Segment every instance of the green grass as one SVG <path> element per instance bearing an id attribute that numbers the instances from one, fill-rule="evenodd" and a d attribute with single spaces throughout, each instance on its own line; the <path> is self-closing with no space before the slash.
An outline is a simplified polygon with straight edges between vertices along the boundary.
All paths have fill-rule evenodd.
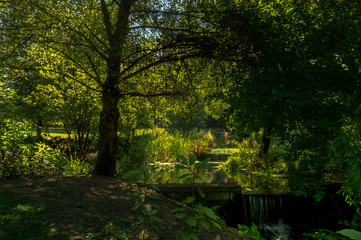
<path id="1" fill-rule="evenodd" d="M 65 129 L 57 129 L 49 128 L 51 129 L 43 130 L 42 132 L 42 136 L 58 137 L 63 138 L 67 138 L 68 136 L 67 131 L 66 133 Z M 33 128 L 32 130 L 34 137 L 36 134 L 36 128 Z"/>
<path id="2" fill-rule="evenodd" d="M 240 152 L 239 151 L 239 149 L 237 148 L 215 148 L 211 150 L 211 154 L 223 154 L 230 155 L 236 153 Z"/>
<path id="3" fill-rule="evenodd" d="M 57 232 L 56 228 L 53 225 L 46 222 L 43 217 L 47 210 L 43 205 L 30 203 L 26 198 L 20 198 L 12 195 L 6 192 L 0 192 L 0 239 L 5 240 L 48 240 L 46 239 L 57 240 L 66 239 L 65 235 Z"/>

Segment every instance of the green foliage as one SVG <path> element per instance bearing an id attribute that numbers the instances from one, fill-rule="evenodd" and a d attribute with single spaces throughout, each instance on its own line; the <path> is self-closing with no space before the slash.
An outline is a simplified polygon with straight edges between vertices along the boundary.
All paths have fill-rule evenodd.
<path id="1" fill-rule="evenodd" d="M 245 238 L 249 238 L 257 240 L 264 240 L 264 239 L 261 235 L 261 234 L 257 228 L 257 226 L 253 224 L 253 225 L 249 227 L 245 225 L 238 225 L 238 233 L 240 237 Z"/>
<path id="2" fill-rule="evenodd" d="M 26 140 L 29 136 L 29 131 L 30 126 L 26 123 L 16 122 L 8 119 L 4 119 L 2 123 L 0 130 L 0 174 L 2 178 L 12 178 L 23 174 L 24 162 L 26 158 L 23 154 L 24 149 L 26 149 Z"/>
<path id="3" fill-rule="evenodd" d="M 58 149 L 50 147 L 44 143 L 40 142 L 36 143 L 32 141 L 32 137 L 31 126 L 25 122 L 17 122 L 9 120 L 4 120 L 1 128 L 0 145 L 0 174 L 1 178 L 15 178 L 28 175 L 60 175 L 64 173 L 71 174 L 83 174 L 90 173 L 94 165 L 94 163 L 90 159 L 86 161 L 78 159 L 74 159 L 71 161 Z"/>
<path id="4" fill-rule="evenodd" d="M 201 178 L 200 174 L 203 170 L 209 159 L 199 162 L 194 154 L 192 154 L 187 158 L 180 155 L 180 160 L 175 166 L 176 169 L 184 170 L 187 172 L 179 178 L 185 179 L 185 183 L 192 183 L 193 187 L 192 197 L 188 197 L 182 202 L 185 204 L 191 206 L 191 212 L 189 215 L 189 210 L 185 207 L 172 210 L 172 214 L 180 219 L 183 223 L 183 229 L 177 233 L 178 238 L 184 240 L 196 240 L 198 239 L 197 235 L 201 233 L 204 229 L 205 230 L 209 231 L 211 224 L 216 227 L 220 229 L 224 224 L 216 214 L 209 208 L 204 206 L 200 203 L 195 204 L 195 180 Z M 200 190 L 200 196 L 204 197 Z"/>
<path id="5" fill-rule="evenodd" d="M 313 233 L 307 233 L 303 234 L 304 238 L 310 240 L 314 239 L 315 240 L 321 239 L 322 240 L 344 240 L 348 239 L 340 234 L 330 230 L 323 229 L 319 229 L 319 230 Z"/>
<path id="6" fill-rule="evenodd" d="M 252 189 L 256 188 L 265 189 L 287 189 L 287 179 L 283 177 L 287 172 L 287 166 L 284 161 L 285 153 L 284 149 L 280 146 L 272 146 L 267 155 L 259 156 L 259 146 L 251 137 L 242 141 L 239 145 L 238 151 L 231 156 L 228 157 L 227 161 L 224 162 L 218 167 L 223 171 L 231 178 L 240 184 L 245 189 Z"/>
<path id="7" fill-rule="evenodd" d="M 235 154 L 239 152 L 239 149 L 235 148 L 214 148 L 216 149 L 212 149 L 211 152 L 213 154 L 221 154 L 230 155 Z"/>
<path id="8" fill-rule="evenodd" d="M 352 121 L 346 121 L 343 127 L 340 135 L 332 141 L 330 148 L 332 154 L 332 158 L 328 166 L 328 174 L 331 179 L 337 181 L 341 180 L 345 180 L 340 192 L 345 198 L 346 202 L 350 205 L 354 206 L 359 214 L 361 210 L 361 190 L 356 186 L 360 186 L 361 182 L 361 175 L 359 170 L 361 167 L 360 155 L 361 143 L 361 137 L 360 133 L 361 127 L 358 121 L 356 119 Z"/>
<path id="9" fill-rule="evenodd" d="M 134 133 L 134 136 L 129 139 L 124 138 L 120 138 L 120 144 L 121 158 L 118 167 L 118 173 L 120 177 L 129 170 L 136 169 L 142 164 L 149 163 L 176 163 L 181 155 L 186 156 L 190 153 L 199 154 L 203 152 L 210 147 L 213 141 L 213 136 L 210 131 L 201 130 L 195 129 L 184 133 L 177 131 L 172 132 L 162 128 L 156 128 L 152 130 L 140 131 Z"/>
<path id="10" fill-rule="evenodd" d="M 139 187 L 135 192 L 136 195 L 139 196 L 139 200 L 135 204 L 133 208 L 134 211 L 140 211 L 141 215 L 134 219 L 132 219 L 131 223 L 133 231 L 133 236 L 141 239 L 145 239 L 149 237 L 149 233 L 154 233 L 159 231 L 165 228 L 162 218 L 161 220 L 157 215 L 158 210 L 154 209 L 147 201 L 149 198 L 154 199 L 160 198 L 159 196 L 149 189 L 144 187 Z M 156 237 L 155 235 L 151 237 Z"/>
<path id="11" fill-rule="evenodd" d="M 176 164 L 174 168 L 178 170 L 184 170 L 184 174 L 182 176 L 178 177 L 185 182 L 183 183 L 190 183 L 194 184 L 195 183 L 197 179 L 199 179 L 204 182 L 202 178 L 202 174 L 201 174 L 204 170 L 206 165 L 209 161 L 211 159 L 207 159 L 203 161 L 197 161 L 197 159 L 196 155 L 192 154 L 187 158 L 181 155 L 179 160 Z M 193 190 L 193 196 L 194 194 L 194 188 Z"/>
<path id="12" fill-rule="evenodd" d="M 173 209 L 172 214 L 179 219 L 182 223 L 182 230 L 179 231 L 177 235 L 177 239 L 188 240 L 198 240 L 198 235 L 202 233 L 204 230 L 209 231 L 212 226 L 217 227 L 215 228 L 221 229 L 224 223 L 222 223 L 220 219 L 213 211 L 213 210 L 198 203 L 198 204 L 193 205 L 195 198 L 193 197 L 188 197 L 183 203 L 192 205 L 191 213 L 187 207 Z"/>
<path id="13" fill-rule="evenodd" d="M 345 219 L 344 224 L 350 228 L 357 230 L 360 230 L 361 232 L 361 214 L 359 213 L 355 214 L 354 214 L 353 218 L 350 220 L 346 220 Z"/>
<path id="14" fill-rule="evenodd" d="M 21 239 L 28 240 L 34 239 L 45 240 L 51 239 L 54 240 L 66 239 L 66 236 L 58 232 L 55 226 L 47 223 L 47 222 L 43 217 L 46 210 L 42 205 L 30 203 L 25 199 L 16 197 L 3 192 L 1 192 L 0 195 L 0 239 L 13 240 Z"/>
<path id="15" fill-rule="evenodd" d="M 337 232 L 338 233 L 351 239 L 356 240 L 361 240 L 361 232 L 357 231 L 353 229 L 344 229 Z"/>
<path id="16" fill-rule="evenodd" d="M 88 233 L 86 237 L 88 239 L 96 240 L 98 239 L 102 239 L 121 240 L 128 240 L 129 232 L 129 230 L 128 229 L 124 229 L 116 225 L 111 222 L 110 222 L 102 228 L 101 231 L 95 233 L 91 232 Z M 89 229 L 87 230 L 91 230 L 93 229 Z"/>

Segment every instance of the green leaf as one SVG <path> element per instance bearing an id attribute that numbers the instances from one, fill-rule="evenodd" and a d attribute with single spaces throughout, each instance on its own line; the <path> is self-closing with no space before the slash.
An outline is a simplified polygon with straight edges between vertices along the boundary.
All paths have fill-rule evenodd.
<path id="1" fill-rule="evenodd" d="M 160 190 L 157 186 L 153 185 L 151 186 L 150 187 L 159 192 Z"/>
<path id="2" fill-rule="evenodd" d="M 205 198 L 205 194 L 198 186 L 198 191 L 201 197 L 201 198 Z"/>
<path id="3" fill-rule="evenodd" d="M 187 203 L 191 203 L 195 201 L 195 197 L 187 197 L 185 201 L 183 202 Z"/>
<path id="4" fill-rule="evenodd" d="M 189 176 L 191 175 L 189 174 L 183 174 L 185 175 L 181 175 L 179 178 L 179 180 L 180 180 Z"/>
<path id="5" fill-rule="evenodd" d="M 344 229 L 336 232 L 340 234 L 341 234 L 351 239 L 356 240 L 361 240 L 361 232 L 357 231 L 353 229 Z"/>
<path id="6" fill-rule="evenodd" d="M 189 158 L 189 165 L 192 165 L 196 162 L 197 158 L 194 154 L 191 154 Z"/>
<path id="7" fill-rule="evenodd" d="M 133 178 L 140 175 L 141 171 L 140 169 L 135 169 L 137 170 L 133 170 L 129 171 L 122 176 L 125 178 L 129 178 L 127 179 L 132 178 Z"/>
<path id="8" fill-rule="evenodd" d="M 195 217 L 188 217 L 185 221 L 189 226 L 194 227 L 197 225 L 197 221 L 196 221 Z"/>
<path id="9" fill-rule="evenodd" d="M 220 225 L 217 223 L 213 221 L 211 223 L 219 229 L 222 229 Z"/>
<path id="10" fill-rule="evenodd" d="M 171 213 L 183 212 L 187 210 L 185 207 L 181 207 L 183 208 L 177 208 L 172 210 Z"/>
<path id="11" fill-rule="evenodd" d="M 182 240 L 198 240 L 198 238 L 194 233 L 188 232 L 180 232 L 179 235 L 180 236 Z"/>
<path id="12" fill-rule="evenodd" d="M 187 169 L 187 167 L 182 165 L 176 165 L 175 168 L 176 169 L 180 170 L 183 169 Z"/>
<path id="13" fill-rule="evenodd" d="M 158 199 L 159 197 L 157 194 L 153 193 L 152 193 L 148 195 L 149 198 L 154 199 Z"/>
<path id="14" fill-rule="evenodd" d="M 151 204 L 146 204 L 145 203 L 144 208 L 147 212 L 151 212 L 152 211 L 152 207 Z"/>
<path id="15" fill-rule="evenodd" d="M 207 207 L 205 207 L 201 205 L 197 205 L 195 208 L 202 213 L 206 215 L 210 218 L 214 220 L 219 218 L 213 211 L 213 210 Z"/>
<path id="16" fill-rule="evenodd" d="M 200 221 L 199 222 L 202 227 L 208 231 L 210 230 L 210 224 L 203 218 L 198 220 Z"/>
<path id="17" fill-rule="evenodd" d="M 216 240 L 221 240 L 220 235 L 217 235 L 215 239 Z"/>
<path id="18" fill-rule="evenodd" d="M 188 163 L 188 161 L 186 157 L 184 156 L 180 156 L 181 163 L 184 163 L 182 164 L 187 165 Z"/>
<path id="19" fill-rule="evenodd" d="M 193 179 L 190 177 L 188 177 L 185 181 L 185 183 L 189 184 L 193 182 Z"/>

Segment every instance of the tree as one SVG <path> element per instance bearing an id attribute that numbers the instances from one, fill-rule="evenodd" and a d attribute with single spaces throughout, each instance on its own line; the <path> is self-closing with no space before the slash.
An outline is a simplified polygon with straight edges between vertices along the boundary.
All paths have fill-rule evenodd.
<path id="1" fill-rule="evenodd" d="M 343 136 L 345 124 L 349 127 L 349 119 L 357 119 L 359 115 L 359 90 L 360 68 L 358 52 L 361 46 L 359 35 L 361 26 L 358 20 L 360 4 L 341 1 L 309 1 L 303 4 L 296 1 L 271 2 L 229 1 L 231 7 L 218 15 L 219 29 L 233 39 L 234 43 L 248 46 L 249 54 L 244 56 L 241 62 L 228 65 L 229 80 L 224 85 L 224 93 L 220 96 L 231 106 L 228 110 L 230 124 L 241 133 L 248 133 L 262 128 L 272 134 L 278 135 L 287 143 L 290 179 L 293 187 L 301 189 L 311 185 L 313 190 L 329 179 L 332 165 L 338 166 L 338 173 L 342 165 L 333 163 L 333 142 Z M 349 166 L 355 166 L 354 157 Z M 353 176 L 352 182 L 356 182 Z M 352 150 L 349 154 L 354 155 Z"/>
<path id="2" fill-rule="evenodd" d="M 2 20 L 6 29 L 7 38 L 15 40 L 26 39 L 20 46 L 26 46 L 26 52 L 37 60 L 40 66 L 23 66 L 23 59 L 15 58 L 18 62 L 7 62 L 6 67 L 13 69 L 17 68 L 29 71 L 37 71 L 44 76 L 51 77 L 65 77 L 96 91 L 101 95 L 102 107 L 99 126 L 99 149 L 94 174 L 113 176 L 115 171 L 117 148 L 117 132 L 119 117 L 118 103 L 127 96 L 150 97 L 181 94 L 191 88 L 191 79 L 173 79 L 149 77 L 151 74 L 161 77 L 165 69 L 171 66 L 172 62 L 179 64 L 188 58 L 209 55 L 217 48 L 218 42 L 213 40 L 211 31 L 201 31 L 207 23 L 201 21 L 201 13 L 194 10 L 196 6 L 187 1 L 172 2 L 123 0 L 113 1 L 54 1 L 12 0 L 1 4 Z M 14 52 L 7 53 L 13 56 L 19 46 L 13 43 Z M 13 23 L 10 18 L 16 19 Z"/>

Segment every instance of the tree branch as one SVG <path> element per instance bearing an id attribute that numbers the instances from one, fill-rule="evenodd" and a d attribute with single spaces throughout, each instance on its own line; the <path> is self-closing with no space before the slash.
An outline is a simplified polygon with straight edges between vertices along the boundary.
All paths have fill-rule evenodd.
<path id="1" fill-rule="evenodd" d="M 107 8 L 107 6 L 104 0 L 100 0 L 101 6 L 101 10 L 103 15 L 103 19 L 108 39 L 108 42 L 110 42 L 112 37 L 112 27 L 110 19 L 109 12 Z"/>

